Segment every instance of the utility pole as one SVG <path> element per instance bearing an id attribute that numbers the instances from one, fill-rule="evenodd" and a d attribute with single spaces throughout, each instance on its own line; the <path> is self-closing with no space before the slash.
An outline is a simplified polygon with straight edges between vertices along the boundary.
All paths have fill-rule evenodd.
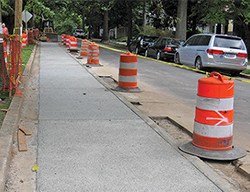
<path id="1" fill-rule="evenodd" d="M 0 67 L 1 65 L 0 69 L 0 73 L 2 74 L 3 72 L 3 68 L 2 66 L 4 61 L 3 48 L 3 38 L 4 36 L 1 32 L 0 37 Z M 4 80 L 5 82 L 4 78 L 6 77 L 3 77 L 1 74 L 0 79 L 0 88 L 1 90 L 4 86 Z M 2 13 L 1 4 L 1 0 L 0 1 L 0 23 L 2 26 Z M 5 74 L 3 75 L 5 76 Z"/>
<path id="2" fill-rule="evenodd" d="M 15 34 L 21 35 L 19 34 L 21 34 L 22 18 L 22 0 L 15 0 L 15 21 L 14 25 L 15 29 Z"/>
<path id="3" fill-rule="evenodd" d="M 2 13 L 1 4 L 1 0 L 0 1 L 0 23 L 2 23 Z"/>

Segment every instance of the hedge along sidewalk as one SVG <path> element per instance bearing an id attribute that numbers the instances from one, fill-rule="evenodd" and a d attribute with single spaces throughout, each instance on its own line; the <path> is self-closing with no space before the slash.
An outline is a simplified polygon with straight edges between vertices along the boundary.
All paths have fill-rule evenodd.
<path id="1" fill-rule="evenodd" d="M 14 95 L 8 111 L 4 119 L 2 126 L 0 130 L 0 192 L 4 192 L 5 188 L 10 161 L 12 148 L 15 134 L 16 134 L 20 117 L 24 98 L 24 94 L 21 95 L 23 96 L 16 96 Z M 23 73 L 23 80 L 21 84 L 19 85 L 18 90 L 24 92 L 29 80 L 30 74 L 35 56 L 37 48 L 37 44 L 36 44 L 30 57 Z"/>

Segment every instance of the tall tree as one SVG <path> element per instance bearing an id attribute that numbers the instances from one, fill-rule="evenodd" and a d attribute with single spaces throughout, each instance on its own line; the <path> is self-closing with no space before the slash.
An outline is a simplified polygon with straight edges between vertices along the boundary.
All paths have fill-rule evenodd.
<path id="1" fill-rule="evenodd" d="M 145 25 L 146 27 L 147 21 L 146 14 L 147 4 L 146 0 L 144 0 L 143 3 L 143 22 L 142 26 L 143 28 L 143 32 L 145 29 Z"/>
<path id="2" fill-rule="evenodd" d="M 36 15 L 35 20 L 37 23 L 41 22 L 45 19 L 49 19 L 51 20 L 53 19 L 55 14 L 54 13 L 49 7 L 45 6 L 45 3 L 38 0 L 29 0 L 26 5 L 25 8 L 25 10 L 30 12 L 32 14 Z M 30 27 L 34 27 L 36 26 L 32 26 Z"/>
<path id="3" fill-rule="evenodd" d="M 128 35 L 127 40 L 127 45 L 128 45 L 132 38 L 133 33 L 132 30 L 133 32 L 132 23 L 132 3 L 129 3 L 128 1 L 127 6 L 127 16 L 128 22 L 127 31 L 128 29 L 127 37 Z"/>
<path id="4" fill-rule="evenodd" d="M 109 12 L 112 8 L 114 5 L 114 0 L 110 1 L 105 1 L 100 4 L 101 8 L 101 11 L 102 9 L 104 15 L 103 20 L 103 34 L 102 39 L 103 41 L 107 41 L 109 38 L 109 27 L 108 22 L 109 16 Z"/>
<path id="5" fill-rule="evenodd" d="M 176 38 L 183 39 L 181 40 L 186 40 L 186 36 L 187 22 L 187 8 L 188 0 L 178 0 L 178 9 L 177 14 L 178 20 L 176 28 Z"/>

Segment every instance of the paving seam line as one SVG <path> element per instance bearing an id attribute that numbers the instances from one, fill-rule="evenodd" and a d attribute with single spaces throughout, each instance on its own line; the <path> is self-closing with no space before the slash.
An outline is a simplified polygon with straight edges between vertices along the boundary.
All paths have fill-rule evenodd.
<path id="1" fill-rule="evenodd" d="M 16 96 L 14 95 L 11 103 L 9 109 L 11 110 L 7 112 L 0 130 L 0 192 L 4 192 L 8 174 L 11 158 L 12 150 L 14 139 L 16 135 L 17 130 L 21 114 L 21 111 L 25 94 L 24 93 L 28 84 L 29 79 L 36 52 L 37 48 L 37 44 L 36 44 L 31 55 L 27 64 L 23 73 L 23 82 L 19 85 L 18 89 L 22 91 L 23 92 L 22 96 Z"/>
<path id="2" fill-rule="evenodd" d="M 66 51 L 68 50 L 66 49 L 62 49 L 66 52 L 84 68 L 99 82 L 107 89 L 111 92 L 121 101 L 128 107 L 146 123 L 158 134 L 165 140 L 174 148 L 191 163 L 212 182 L 220 189 L 223 191 L 232 192 L 239 191 L 225 179 L 223 178 L 217 173 L 213 170 L 205 163 L 199 158 L 195 156 L 190 155 L 183 152 L 178 149 L 179 142 L 171 137 L 164 129 L 159 126 L 151 119 L 132 104 L 123 96 L 118 92 L 111 90 L 111 89 L 110 85 L 101 79 L 97 74 L 92 71 L 78 60 L 75 56 Z M 58 45 L 60 45 L 64 48 L 61 44 Z"/>

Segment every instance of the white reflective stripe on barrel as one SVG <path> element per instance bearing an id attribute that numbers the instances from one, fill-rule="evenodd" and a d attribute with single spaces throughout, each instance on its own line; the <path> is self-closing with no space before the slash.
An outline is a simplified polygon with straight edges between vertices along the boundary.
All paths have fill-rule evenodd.
<path id="1" fill-rule="evenodd" d="M 137 76 L 123 76 L 119 75 L 119 81 L 124 82 L 137 82 Z"/>
<path id="2" fill-rule="evenodd" d="M 208 110 L 217 110 L 219 111 L 232 110 L 234 106 L 234 98 L 227 98 L 223 99 L 215 98 L 208 98 L 197 96 L 197 105 L 196 103 L 197 108 Z"/>
<path id="3" fill-rule="evenodd" d="M 224 126 L 208 125 L 199 123 L 195 121 L 194 124 L 194 131 L 196 134 L 208 137 L 225 137 L 232 136 L 233 134 L 233 124 L 228 125 Z"/>
<path id="4" fill-rule="evenodd" d="M 120 69 L 137 69 L 137 63 L 124 63 L 120 62 Z"/>

